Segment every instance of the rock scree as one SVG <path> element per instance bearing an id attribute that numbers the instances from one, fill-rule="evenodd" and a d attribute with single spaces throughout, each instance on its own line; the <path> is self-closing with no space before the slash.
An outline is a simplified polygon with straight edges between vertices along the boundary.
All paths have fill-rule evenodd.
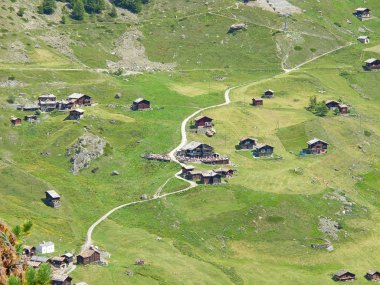
<path id="1" fill-rule="evenodd" d="M 88 167 L 91 161 L 103 155 L 106 144 L 105 140 L 97 136 L 87 132 L 84 133 L 71 147 L 66 150 L 66 155 L 71 157 L 70 161 L 72 164 L 71 172 L 74 174 L 79 174 L 80 170 Z"/>

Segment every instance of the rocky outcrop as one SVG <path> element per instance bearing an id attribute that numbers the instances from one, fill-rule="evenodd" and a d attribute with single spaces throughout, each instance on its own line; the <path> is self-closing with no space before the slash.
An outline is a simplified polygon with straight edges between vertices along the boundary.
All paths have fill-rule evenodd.
<path id="1" fill-rule="evenodd" d="M 229 29 L 229 33 L 233 33 L 233 32 L 241 30 L 245 30 L 247 29 L 247 25 L 243 23 L 239 23 L 231 25 Z"/>
<path id="2" fill-rule="evenodd" d="M 71 157 L 70 161 L 72 164 L 71 172 L 74 174 L 79 174 L 80 170 L 89 166 L 91 161 L 103 155 L 106 144 L 105 140 L 95 135 L 87 132 L 79 138 L 66 152 L 66 155 Z"/>

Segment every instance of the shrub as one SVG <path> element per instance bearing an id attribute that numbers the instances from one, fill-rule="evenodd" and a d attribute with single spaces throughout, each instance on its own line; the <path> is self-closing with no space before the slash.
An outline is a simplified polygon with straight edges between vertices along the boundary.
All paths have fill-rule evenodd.
<path id="1" fill-rule="evenodd" d="M 302 49 L 302 47 L 300 46 L 296 46 L 295 45 L 294 50 L 299 51 L 303 50 Z"/>

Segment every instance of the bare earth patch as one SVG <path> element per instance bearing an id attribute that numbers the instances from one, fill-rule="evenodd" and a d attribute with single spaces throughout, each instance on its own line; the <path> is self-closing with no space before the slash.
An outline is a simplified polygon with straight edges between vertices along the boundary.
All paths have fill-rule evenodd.
<path id="1" fill-rule="evenodd" d="M 226 84 L 216 83 L 208 83 L 198 82 L 200 83 L 185 84 L 187 85 L 177 84 L 171 84 L 169 87 L 170 89 L 186 96 L 192 97 L 206 94 L 210 92 L 217 91 L 222 91 L 226 88 Z"/>
<path id="2" fill-rule="evenodd" d="M 171 70 L 175 68 L 175 64 L 166 64 L 157 62 L 153 62 L 148 59 L 145 53 L 145 49 L 140 40 L 143 36 L 139 30 L 132 30 L 124 33 L 117 41 L 113 50 L 114 54 L 121 58 L 119 62 L 107 61 L 107 65 L 109 69 L 113 70 L 117 70 L 119 69 L 127 71 L 148 71 Z"/>
<path id="3" fill-rule="evenodd" d="M 365 51 L 376 52 L 376 53 L 380 53 L 380 45 L 375 45 L 377 46 L 374 46 L 370 48 L 366 48 Z"/>
<path id="4" fill-rule="evenodd" d="M 302 13 L 302 11 L 300 8 L 293 5 L 286 0 L 258 0 L 256 1 L 251 1 L 246 5 L 251 6 L 258 7 L 271 12 L 283 14 L 293 14 Z"/>

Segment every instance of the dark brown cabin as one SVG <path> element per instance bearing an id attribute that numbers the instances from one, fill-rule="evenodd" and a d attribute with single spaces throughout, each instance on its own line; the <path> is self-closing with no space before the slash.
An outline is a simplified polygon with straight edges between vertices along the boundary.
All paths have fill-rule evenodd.
<path id="1" fill-rule="evenodd" d="M 59 268 L 63 265 L 67 263 L 65 263 L 65 258 L 61 256 L 56 256 L 58 257 L 54 257 L 50 259 L 50 264 L 55 267 L 58 268 Z"/>
<path id="2" fill-rule="evenodd" d="M 73 109 L 75 110 L 70 110 L 69 115 L 66 119 L 69 120 L 77 120 L 81 119 L 84 115 L 84 110 L 80 109 Z"/>
<path id="3" fill-rule="evenodd" d="M 192 180 L 200 180 L 202 177 L 202 173 L 201 171 L 193 170 L 189 172 L 187 176 L 187 179 Z"/>
<path id="4" fill-rule="evenodd" d="M 198 127 L 212 127 L 212 123 L 213 119 L 209 117 L 205 116 L 199 116 L 194 119 L 195 123 L 195 126 Z"/>
<path id="5" fill-rule="evenodd" d="M 364 66 L 363 66 L 365 70 L 371 71 L 374 70 L 379 70 L 380 68 L 380 60 L 375 58 L 371 58 L 369 59 L 364 62 Z"/>
<path id="6" fill-rule="evenodd" d="M 345 115 L 343 114 L 348 114 L 349 109 L 348 106 L 342 103 L 341 102 L 338 106 L 338 107 L 340 114 Z"/>
<path id="7" fill-rule="evenodd" d="M 45 192 L 46 196 L 46 198 L 45 200 L 46 204 L 54 208 L 58 208 L 61 207 L 61 203 L 60 196 L 57 192 L 53 190 L 50 190 Z"/>
<path id="8" fill-rule="evenodd" d="M 132 104 L 131 109 L 135 111 L 137 110 L 141 110 L 150 109 L 150 101 L 147 100 L 142 98 L 139 98 L 132 102 Z"/>
<path id="9" fill-rule="evenodd" d="M 67 100 L 73 107 L 78 106 L 91 106 L 92 102 L 92 98 L 89 96 L 84 94 L 78 93 L 74 93 L 69 96 L 68 96 Z"/>
<path id="10" fill-rule="evenodd" d="M 333 279 L 336 281 L 349 281 L 354 280 L 356 279 L 355 274 L 352 273 L 346 270 L 340 270 L 333 275 Z"/>
<path id="11" fill-rule="evenodd" d="M 100 261 L 100 254 L 97 250 L 93 249 L 88 249 L 84 251 L 79 255 L 77 257 L 77 264 L 81 264 L 85 265 Z"/>
<path id="12" fill-rule="evenodd" d="M 370 18 L 371 16 L 371 10 L 368 8 L 357 8 L 354 13 L 354 15 L 361 19 L 364 18 Z"/>
<path id="13" fill-rule="evenodd" d="M 24 115 L 24 120 L 29 122 L 32 123 L 36 122 L 38 118 L 37 115 L 26 115 L 25 117 Z"/>
<path id="14" fill-rule="evenodd" d="M 38 100 L 38 104 L 40 108 L 41 111 L 46 112 L 52 111 L 56 109 L 57 107 L 57 99 L 55 95 L 51 94 L 49 94 L 45 95 L 39 96 Z"/>
<path id="15" fill-rule="evenodd" d="M 244 137 L 240 139 L 238 147 L 240 148 L 238 149 L 253 149 L 256 144 L 256 139 L 249 137 Z"/>
<path id="16" fill-rule="evenodd" d="M 329 109 L 333 109 L 338 107 L 340 103 L 340 102 L 333 100 L 327 100 L 326 102 L 325 100 L 325 104 Z"/>
<path id="17" fill-rule="evenodd" d="M 22 125 L 22 121 L 21 118 L 15 117 L 11 117 L 10 122 L 11 120 L 12 125 L 16 126 L 20 126 Z"/>
<path id="18" fill-rule="evenodd" d="M 254 147 L 252 153 L 255 157 L 268 157 L 273 155 L 274 147 L 267 144 L 259 144 L 255 146 Z"/>
<path id="19" fill-rule="evenodd" d="M 366 274 L 365 276 L 367 280 L 372 281 L 380 281 L 380 272 L 375 270 L 369 270 Z"/>
<path id="20" fill-rule="evenodd" d="M 307 142 L 308 146 L 308 147 L 306 151 L 309 154 L 323 154 L 327 152 L 328 144 L 328 143 L 322 140 L 315 138 Z"/>
<path id="21" fill-rule="evenodd" d="M 53 276 L 51 281 L 51 285 L 71 285 L 72 278 L 69 276 L 64 276 L 56 275 L 58 276 Z"/>
<path id="22" fill-rule="evenodd" d="M 196 157 L 200 158 L 209 157 L 213 155 L 214 153 L 214 149 L 210 145 L 198 142 L 193 141 L 191 142 L 185 146 L 184 146 L 180 152 L 180 154 L 185 156 L 188 157 Z"/>
<path id="23" fill-rule="evenodd" d="M 261 98 L 253 98 L 252 101 L 252 105 L 255 106 L 263 106 L 263 99 Z"/>
<path id="24" fill-rule="evenodd" d="M 182 171 L 181 176 L 185 178 L 188 178 L 186 177 L 190 176 L 190 172 L 194 170 L 194 167 L 193 166 L 183 165 L 182 167 Z"/>
<path id="25" fill-rule="evenodd" d="M 60 256 L 64 258 L 64 263 L 66 263 L 68 265 L 72 263 L 73 263 L 74 259 L 74 255 L 71 253 L 66 253 Z"/>
<path id="26" fill-rule="evenodd" d="M 213 185 L 220 184 L 221 182 L 221 175 L 218 173 L 213 172 L 215 171 L 208 171 L 206 172 L 202 172 L 201 177 L 201 183 L 206 185 L 210 184 Z"/>
<path id="27" fill-rule="evenodd" d="M 273 98 L 274 96 L 274 91 L 269 89 L 270 90 L 266 90 L 263 95 L 262 98 Z"/>

